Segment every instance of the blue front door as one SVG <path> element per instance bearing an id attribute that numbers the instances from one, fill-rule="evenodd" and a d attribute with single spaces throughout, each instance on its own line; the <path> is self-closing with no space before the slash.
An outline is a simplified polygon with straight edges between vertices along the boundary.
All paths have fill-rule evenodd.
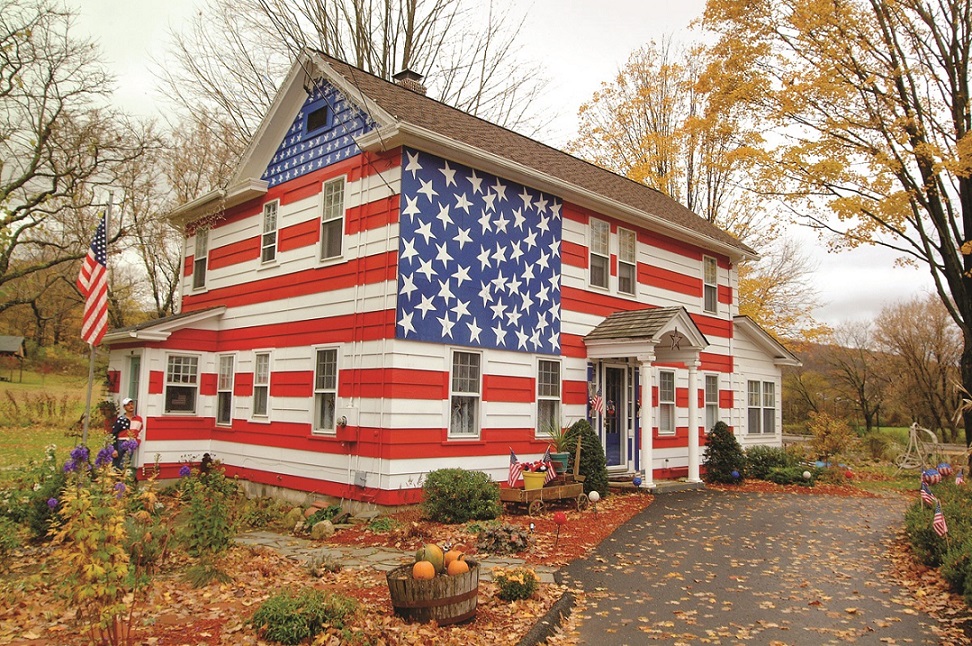
<path id="1" fill-rule="evenodd" d="M 604 416 L 603 437 L 607 466 L 611 467 L 624 466 L 626 459 L 624 448 L 624 439 L 626 435 L 626 407 L 624 399 L 626 390 L 625 386 L 626 368 L 606 367 L 604 374 Z"/>

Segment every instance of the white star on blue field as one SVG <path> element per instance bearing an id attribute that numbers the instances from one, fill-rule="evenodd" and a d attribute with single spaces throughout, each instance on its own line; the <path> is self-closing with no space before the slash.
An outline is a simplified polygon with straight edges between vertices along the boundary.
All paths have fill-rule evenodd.
<path id="1" fill-rule="evenodd" d="M 400 226 L 399 282 L 396 337 L 405 339 L 548 354 L 560 354 L 561 200 L 524 186 L 420 152 L 405 149 L 403 163 Z"/>

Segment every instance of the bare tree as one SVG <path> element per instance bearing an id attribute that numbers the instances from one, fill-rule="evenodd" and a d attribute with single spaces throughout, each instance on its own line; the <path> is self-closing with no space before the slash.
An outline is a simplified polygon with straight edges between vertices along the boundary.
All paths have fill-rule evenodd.
<path id="1" fill-rule="evenodd" d="M 172 35 L 172 58 L 177 64 L 160 66 L 160 79 L 177 107 L 189 115 L 204 109 L 217 116 L 208 122 L 230 127 L 221 133 L 234 151 L 241 152 L 269 107 L 286 70 L 303 47 L 315 48 L 386 79 L 405 68 L 424 74 L 430 95 L 462 110 L 532 135 L 542 124 L 532 107 L 545 85 L 537 65 L 529 66 L 518 60 L 517 46 L 522 22 L 515 22 L 510 15 L 468 0 L 217 0 L 198 15 L 187 31 Z"/>
<path id="2" fill-rule="evenodd" d="M 955 386 L 958 380 L 958 369 L 962 348 L 960 332 L 937 296 L 928 296 L 885 307 L 876 321 L 875 339 L 881 349 L 895 357 L 898 368 L 894 373 L 894 380 L 901 398 L 907 405 L 912 419 L 943 433 L 943 437 L 953 442 L 958 439 L 958 428 L 953 417 L 960 401 Z"/>
<path id="3" fill-rule="evenodd" d="M 832 335 L 832 346 L 824 358 L 830 369 L 830 376 L 835 389 L 841 397 L 853 405 L 862 416 L 867 432 L 874 428 L 883 406 L 890 381 L 885 357 L 874 349 L 870 324 L 858 322 L 846 322 L 835 329 Z"/>
<path id="4" fill-rule="evenodd" d="M 44 290 L 57 280 L 58 273 L 47 271 L 84 256 L 93 233 L 93 203 L 96 187 L 113 184 L 121 166 L 140 156 L 147 145 L 143 128 L 106 108 L 111 82 L 97 58 L 93 45 L 70 36 L 71 14 L 57 4 L 43 0 L 1 0 L 0 5 L 0 232 L 0 313 L 14 306 L 33 304 L 39 292 L 26 289 L 25 277 L 45 273 L 43 280 L 34 282 L 31 288 Z"/>

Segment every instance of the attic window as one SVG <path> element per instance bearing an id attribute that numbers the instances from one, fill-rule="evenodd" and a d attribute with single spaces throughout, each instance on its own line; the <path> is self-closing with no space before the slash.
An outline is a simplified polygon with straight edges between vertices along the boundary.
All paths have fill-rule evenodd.
<path id="1" fill-rule="evenodd" d="M 306 124 L 306 132 L 308 134 L 326 127 L 328 124 L 329 118 L 327 106 L 323 106 L 314 110 L 307 115 Z"/>

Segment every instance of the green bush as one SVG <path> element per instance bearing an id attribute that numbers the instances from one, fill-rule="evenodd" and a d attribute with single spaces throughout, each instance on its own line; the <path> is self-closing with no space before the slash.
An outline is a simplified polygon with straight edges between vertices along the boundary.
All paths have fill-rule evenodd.
<path id="1" fill-rule="evenodd" d="M 574 423 L 567 433 L 568 445 L 576 446 L 578 434 L 581 439 L 581 453 L 579 469 L 579 475 L 584 476 L 584 492 L 588 494 L 596 490 L 603 499 L 608 493 L 608 476 L 605 453 L 604 449 L 596 433 L 587 420 L 581 419 Z"/>
<path id="2" fill-rule="evenodd" d="M 305 522 L 306 527 L 311 528 L 316 524 L 325 520 L 330 520 L 342 512 L 342 509 L 340 505 L 331 505 L 325 508 L 319 509 L 312 514 Z"/>
<path id="3" fill-rule="evenodd" d="M 905 515 L 905 530 L 915 558 L 921 563 L 930 567 L 939 567 L 943 562 L 946 551 L 946 541 L 935 533 L 932 527 L 933 510 L 926 505 L 922 507 L 920 501 L 910 506 Z M 948 515 L 945 522 L 949 522 Z"/>
<path id="4" fill-rule="evenodd" d="M 312 588 L 306 588 L 297 593 L 289 589 L 276 594 L 265 601 L 252 617 L 251 624 L 267 639 L 289 645 L 298 644 L 312 638 L 322 632 L 325 626 L 343 629 L 347 620 L 357 611 L 357 601 L 339 594 L 328 593 Z"/>
<path id="5" fill-rule="evenodd" d="M 953 592 L 964 595 L 972 582 L 970 575 L 972 571 L 972 544 L 967 540 L 960 544 L 955 545 L 942 556 L 941 573 Z"/>
<path id="6" fill-rule="evenodd" d="M 539 588 L 539 582 L 534 571 L 527 567 L 518 567 L 507 570 L 497 568 L 493 570 L 493 578 L 498 587 L 498 597 L 507 602 L 527 599 L 533 596 Z"/>
<path id="7" fill-rule="evenodd" d="M 745 458 L 746 462 L 745 476 L 753 479 L 766 480 L 771 468 L 784 468 L 798 466 L 800 462 L 796 456 L 782 447 L 755 445 L 745 449 Z"/>
<path id="8" fill-rule="evenodd" d="M 228 548 L 235 531 L 232 515 L 233 504 L 240 495 L 237 483 L 226 478 L 221 469 L 216 468 L 209 472 L 187 477 L 181 484 L 185 505 L 182 516 L 179 537 L 183 545 L 191 555 L 196 557 L 215 555 Z"/>
<path id="9" fill-rule="evenodd" d="M 776 484 L 784 485 L 791 484 L 796 484 L 804 486 L 813 486 L 817 474 L 817 470 L 800 466 L 793 466 L 791 467 L 774 467 L 770 469 L 765 479 Z M 808 479 L 803 476 L 808 471 L 812 476 Z"/>
<path id="10" fill-rule="evenodd" d="M 496 518 L 501 514 L 502 508 L 499 499 L 499 489 L 486 473 L 478 471 L 469 471 L 458 468 L 436 470 L 430 472 L 423 486 L 424 499 L 422 505 L 424 515 L 431 520 L 448 524 L 464 523 L 473 520 L 488 520 Z"/>
<path id="11" fill-rule="evenodd" d="M 8 562 L 14 551 L 18 549 L 21 545 L 19 534 L 19 528 L 17 524 L 8 518 L 0 516 L 0 572 L 4 571 L 8 566 Z"/>
<path id="12" fill-rule="evenodd" d="M 17 524 L 26 526 L 34 540 L 43 540 L 48 537 L 52 522 L 56 519 L 56 512 L 47 502 L 52 499 L 59 499 L 66 483 L 66 475 L 56 456 L 56 448 L 52 445 L 45 448 L 45 458 L 41 461 L 31 460 L 14 475 L 12 486 L 0 492 L 0 516 L 9 518 Z"/>
<path id="13" fill-rule="evenodd" d="M 746 456 L 734 434 L 724 422 L 718 421 L 706 436 L 705 457 L 703 463 L 705 467 L 705 479 L 710 482 L 723 483 L 736 483 L 742 481 L 746 464 Z"/>

